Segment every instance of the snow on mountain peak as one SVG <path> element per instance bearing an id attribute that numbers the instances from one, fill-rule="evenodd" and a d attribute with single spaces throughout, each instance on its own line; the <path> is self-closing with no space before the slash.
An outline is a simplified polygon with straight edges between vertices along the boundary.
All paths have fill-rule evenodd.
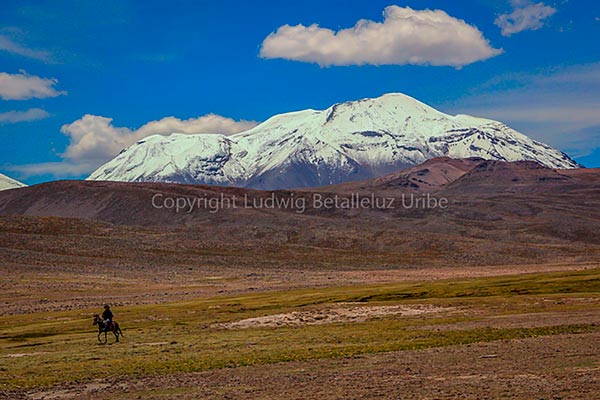
<path id="1" fill-rule="evenodd" d="M 207 134 L 197 135 L 178 134 L 148 137 L 131 146 L 89 176 L 89 180 L 156 181 L 244 186 L 264 189 L 318 186 L 374 177 L 441 156 L 457 158 L 474 157 L 509 161 L 532 160 L 553 168 L 575 168 L 579 165 L 562 152 L 531 139 L 500 122 L 466 115 L 447 115 L 405 94 L 392 93 L 377 97 L 335 104 L 325 110 L 305 110 L 276 115 L 248 131 L 229 136 Z"/>
<path id="2" fill-rule="evenodd" d="M 11 178 L 6 176 L 7 175 L 0 174 L 0 190 L 5 190 L 23 187 L 28 186 L 24 184 Z"/>

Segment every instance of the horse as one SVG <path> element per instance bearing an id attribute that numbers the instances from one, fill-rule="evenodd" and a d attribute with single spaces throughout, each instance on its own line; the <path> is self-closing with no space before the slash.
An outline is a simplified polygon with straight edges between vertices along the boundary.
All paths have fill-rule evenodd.
<path id="1" fill-rule="evenodd" d="M 112 321 L 112 323 L 107 327 L 104 321 L 98 314 L 94 314 L 94 319 L 93 326 L 98 325 L 98 340 L 100 343 L 107 344 L 107 334 L 110 330 L 116 337 L 116 342 L 119 342 L 119 336 L 124 336 L 121 330 L 119 325 L 116 321 Z M 105 334 L 104 341 L 101 340 L 101 334 L 103 333 Z"/>

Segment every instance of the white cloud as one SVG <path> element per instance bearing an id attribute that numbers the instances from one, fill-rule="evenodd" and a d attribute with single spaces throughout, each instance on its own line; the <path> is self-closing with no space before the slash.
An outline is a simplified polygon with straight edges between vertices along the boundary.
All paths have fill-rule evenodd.
<path id="1" fill-rule="evenodd" d="M 112 119 L 88 114 L 73 123 L 65 125 L 61 128 L 61 132 L 70 138 L 70 143 L 62 157 L 76 162 L 84 162 L 97 165 L 107 161 L 116 155 L 123 149 L 131 145 L 144 137 L 156 134 L 166 135 L 173 133 L 198 134 L 232 134 L 241 132 L 256 126 L 256 122 L 243 120 L 239 121 L 213 114 L 183 120 L 173 117 L 168 117 L 147 123 L 138 129 L 134 130 L 124 127 L 117 127 L 112 124 Z"/>
<path id="2" fill-rule="evenodd" d="M 50 55 L 48 52 L 40 50 L 34 50 L 23 46 L 17 43 L 6 36 L 0 34 L 0 51 L 4 51 L 26 57 L 44 61 L 49 61 Z"/>
<path id="3" fill-rule="evenodd" d="M 462 20 L 450 16 L 442 10 L 414 10 L 408 7 L 389 6 L 384 9 L 384 22 L 360 20 L 351 28 L 334 31 L 314 24 L 309 26 L 299 25 L 294 26 L 286 25 L 280 27 L 263 41 L 259 55 L 264 58 L 278 58 L 315 63 L 323 66 L 366 65 L 427 65 L 460 67 L 501 54 L 502 50 L 493 48 L 478 29 Z"/>
<path id="4" fill-rule="evenodd" d="M 208 133 L 218 133 L 228 135 L 238 133 L 255 127 L 257 123 L 253 121 L 244 121 L 246 120 L 237 121 L 214 114 L 208 114 L 198 118 L 191 118 L 186 120 L 182 120 L 175 117 L 166 117 L 160 120 L 148 122 L 136 131 L 136 135 L 142 137 L 155 134 L 169 134 L 174 132 L 187 134 Z"/>
<path id="5" fill-rule="evenodd" d="M 58 162 L 51 162 L 13 166 L 4 166 L 7 170 L 15 172 L 19 179 L 25 179 L 36 176 L 50 175 L 57 178 L 77 178 L 84 174 L 88 174 L 94 170 L 100 165 L 108 161 L 126 147 L 147 136 L 157 134 L 167 135 L 173 133 L 200 134 L 222 134 L 229 135 L 244 131 L 256 126 L 257 122 L 244 120 L 236 121 L 232 119 L 213 114 L 183 120 L 173 117 L 168 117 L 146 123 L 138 129 L 131 129 L 124 127 L 117 127 L 112 124 L 113 119 L 88 114 L 70 124 L 63 125 L 61 132 L 69 137 L 70 143 L 64 153 L 59 155 L 64 159 Z"/>
<path id="6" fill-rule="evenodd" d="M 53 87 L 59 82 L 55 79 L 43 78 L 27 74 L 24 70 L 17 74 L 11 74 L 4 72 L 0 72 L 0 97 L 5 100 L 24 100 L 34 98 L 41 98 L 54 97 L 66 94 L 66 91 L 58 91 Z"/>
<path id="7" fill-rule="evenodd" d="M 534 4 L 526 0 L 512 0 L 513 9 L 512 13 L 500 15 L 495 21 L 496 25 L 501 28 L 502 35 L 507 36 L 527 30 L 537 30 L 543 27 L 546 19 L 555 14 L 557 10 L 554 8 L 546 5 L 542 2 Z"/>
<path id="8" fill-rule="evenodd" d="M 32 108 L 25 111 L 11 111 L 0 113 L 0 124 L 14 123 L 44 119 L 50 116 L 50 114 L 44 110 L 39 108 Z"/>
<path id="9" fill-rule="evenodd" d="M 74 163 L 66 161 L 62 161 L 60 162 L 52 162 L 11 166 L 4 166 L 3 168 L 15 174 L 20 179 L 27 179 L 31 177 L 49 175 L 55 178 L 65 179 L 66 178 L 77 178 L 84 174 L 86 174 L 95 169 L 96 166 L 88 163 Z"/>

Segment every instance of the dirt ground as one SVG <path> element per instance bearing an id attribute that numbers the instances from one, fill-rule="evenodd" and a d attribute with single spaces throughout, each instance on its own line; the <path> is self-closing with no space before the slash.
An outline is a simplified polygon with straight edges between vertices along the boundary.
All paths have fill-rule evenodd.
<path id="1" fill-rule="evenodd" d="M 363 322 L 373 318 L 395 315 L 400 316 L 413 316 L 436 313 L 447 313 L 455 309 L 448 307 L 422 306 L 368 306 L 352 304 L 344 304 L 334 307 L 330 307 L 318 310 L 292 312 L 245 319 L 229 323 L 217 324 L 214 326 L 229 329 L 240 329 L 260 327 L 261 328 L 273 328 L 283 326 L 291 326 L 318 325 L 330 323 L 355 322 Z"/>
<path id="2" fill-rule="evenodd" d="M 593 263 L 557 263 L 551 264 L 511 265 L 505 266 L 429 268 L 425 267 L 376 270 L 357 270 L 301 271 L 294 269 L 255 268 L 249 271 L 235 268 L 212 268 L 208 267 L 184 269 L 167 265 L 160 269 L 156 268 L 149 270 L 131 268 L 105 267 L 88 268 L 83 266 L 76 271 L 57 271 L 55 267 L 31 266 L 26 268 L 20 267 L 17 274 L 12 266 L 0 265 L 0 316 L 53 311 L 74 310 L 93 307 L 100 307 L 107 302 L 120 307 L 141 304 L 156 304 L 205 297 L 290 289 L 341 286 L 383 284 L 397 282 L 428 281 L 446 279 L 455 279 L 565 271 L 577 271 L 595 267 Z"/>
<path id="3" fill-rule="evenodd" d="M 118 310 L 211 298 L 217 301 L 242 294 L 246 296 L 307 288 L 319 293 L 331 288 L 351 289 L 372 285 L 505 276 L 594 269 L 600 264 L 600 244 L 589 242 L 588 229 L 548 234 L 545 225 L 531 224 L 516 230 L 512 221 L 490 223 L 463 218 L 447 226 L 436 220 L 405 218 L 397 228 L 395 220 L 347 226 L 344 219 L 331 220 L 313 216 L 299 233 L 295 220 L 282 225 L 278 219 L 250 228 L 225 221 L 215 233 L 202 225 L 189 230 L 141 229 L 80 220 L 2 217 L 0 221 L 0 315 L 22 343 L 7 341 L 10 345 L 39 346 L 12 349 L 0 362 L 0 374 L 12 365 L 30 365 L 32 372 L 56 359 L 79 367 L 81 359 L 89 361 L 88 343 L 70 341 L 88 334 L 83 328 L 69 333 L 60 341 L 51 341 L 43 336 L 29 338 L 10 322 L 21 319 L 33 324 L 56 324 L 63 316 L 96 309 L 109 302 Z M 281 362 L 224 368 L 219 366 L 204 372 L 184 373 L 178 368 L 158 376 L 141 371 L 89 382 L 102 375 L 91 374 L 82 380 L 68 376 L 67 383 L 35 389 L 30 385 L 18 392 L 0 392 L 0 399 L 245 399 L 479 399 L 498 398 L 550 400 L 600 398 L 600 315 L 597 291 L 572 292 L 566 283 L 565 290 L 531 300 L 562 303 L 512 312 L 507 305 L 512 294 L 487 302 L 469 303 L 473 318 L 433 323 L 444 313 L 460 313 L 468 299 L 458 296 L 431 309 L 424 304 L 361 305 L 328 303 L 278 310 L 265 305 L 264 312 L 249 313 L 242 306 L 228 305 L 218 319 L 206 319 L 205 335 L 223 335 L 225 343 L 237 353 L 247 348 L 245 341 L 251 330 L 256 344 L 273 330 L 322 330 L 354 322 L 358 325 L 378 323 L 383 327 L 367 340 L 356 340 L 359 330 L 347 327 L 347 346 L 366 347 L 362 356 L 346 357 L 349 353 L 308 361 Z M 423 318 L 415 336 L 458 331 L 457 337 L 476 329 L 484 338 L 487 329 L 513 329 L 561 326 L 589 326 L 576 335 L 577 329 L 520 339 L 480 342 L 479 335 L 473 344 L 432 345 L 428 349 L 381 352 L 375 346 L 387 327 L 403 318 Z M 111 356 L 165 357 L 175 364 L 186 357 L 174 351 L 190 344 L 199 355 L 207 352 L 206 341 L 189 327 L 165 320 L 156 324 L 178 330 L 183 338 L 172 347 L 142 315 L 125 319 L 129 324 L 143 326 L 136 333 L 140 346 L 110 348 Z M 80 355 L 62 356 L 75 345 L 83 349 Z M 215 358 L 221 348 L 215 338 Z"/>
<path id="4" fill-rule="evenodd" d="M 21 394 L 18 399 L 96 399 L 100 396 L 127 399 L 239 399 L 243 398 L 264 399 L 454 399 L 576 399 L 589 400 L 597 397 L 600 392 L 600 332 L 586 334 L 552 336 L 397 352 L 348 358 L 285 363 L 224 369 L 206 372 L 143 377 L 135 379 L 114 379 Z"/>

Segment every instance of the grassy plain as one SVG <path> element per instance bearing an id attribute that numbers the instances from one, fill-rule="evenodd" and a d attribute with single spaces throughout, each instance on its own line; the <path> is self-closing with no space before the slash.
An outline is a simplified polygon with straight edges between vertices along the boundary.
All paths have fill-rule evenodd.
<path id="1" fill-rule="evenodd" d="M 115 310 L 125 335 L 120 342 L 98 345 L 91 318 L 92 309 L 32 313 L 0 317 L 0 392 L 8 396 L 65 384 L 80 384 L 98 379 L 128 379 L 295 361 L 352 357 L 370 354 L 452 346 L 511 339 L 538 338 L 569 334 L 582 335 L 600 332 L 600 268 L 571 272 L 544 273 L 470 279 L 412 282 L 367 286 L 332 287 L 211 297 L 160 304 L 127 306 Z M 432 312 L 409 314 L 376 314 L 364 320 L 349 319 L 332 323 L 320 323 L 318 319 L 267 327 L 250 325 L 242 329 L 227 328 L 228 323 L 266 316 L 299 313 L 318 315 L 349 306 L 373 308 L 404 306 L 408 309 L 426 309 Z"/>

